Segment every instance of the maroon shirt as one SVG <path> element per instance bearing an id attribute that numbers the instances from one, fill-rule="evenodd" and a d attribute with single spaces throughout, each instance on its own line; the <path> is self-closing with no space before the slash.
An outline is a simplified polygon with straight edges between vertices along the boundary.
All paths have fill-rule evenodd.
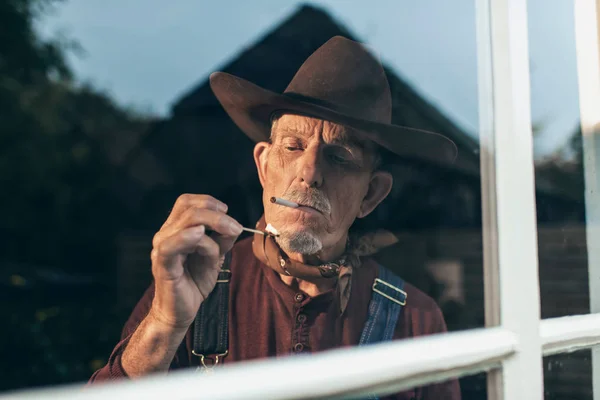
<path id="1" fill-rule="evenodd" d="M 312 353 L 340 347 L 357 345 L 368 314 L 368 307 L 372 293 L 372 284 L 377 272 L 376 263 L 366 258 L 361 267 L 353 269 L 350 300 L 341 313 L 340 300 L 335 288 L 312 298 L 297 288 L 286 285 L 280 278 L 279 274 L 258 260 L 253 254 L 251 238 L 237 242 L 232 251 L 229 323 L 229 354 L 224 360 L 224 364 L 245 360 L 286 356 L 298 353 Z M 446 326 L 441 312 L 435 301 L 411 285 L 406 283 L 407 303 L 395 329 L 394 339 L 427 335 L 446 331 Z M 121 365 L 121 356 L 130 337 L 149 311 L 154 293 L 153 284 L 138 303 L 123 329 L 122 338 L 113 351 L 106 366 L 94 373 L 89 382 L 105 381 L 127 377 Z M 416 388 L 387 398 L 400 400 L 417 399 L 460 399 L 459 381 L 453 381 Z M 198 358 L 191 354 L 193 324 L 170 366 L 172 370 L 199 365 Z"/>

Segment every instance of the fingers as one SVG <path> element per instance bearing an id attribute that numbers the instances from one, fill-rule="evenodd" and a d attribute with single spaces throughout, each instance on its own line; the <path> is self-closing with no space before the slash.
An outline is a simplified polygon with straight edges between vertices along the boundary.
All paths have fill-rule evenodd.
<path id="1" fill-rule="evenodd" d="M 228 206 L 222 202 L 209 195 L 191 194 L 183 194 L 178 197 L 169 216 L 163 225 L 163 227 L 169 226 L 175 221 L 187 210 L 191 207 L 194 207 L 202 209 L 209 209 L 215 211 L 219 211 L 223 213 L 227 212 Z"/>
<path id="2" fill-rule="evenodd" d="M 218 245 L 220 250 L 220 256 L 225 255 L 233 246 L 237 239 L 238 235 L 234 236 L 230 236 L 222 235 L 211 233 L 210 236 Z"/>
<path id="3" fill-rule="evenodd" d="M 174 235 L 177 231 L 189 228 L 194 226 L 205 225 L 207 230 L 212 230 L 211 236 L 220 244 L 222 244 L 225 252 L 229 250 L 237 238 L 241 233 L 242 226 L 232 218 L 226 215 L 227 205 L 211 196 L 206 195 L 188 194 L 183 194 L 176 201 L 172 211 L 167 219 L 159 231 L 155 236 L 153 242 L 154 248 L 162 240 L 167 237 Z"/>
<path id="4" fill-rule="evenodd" d="M 175 265 L 183 266 L 184 261 L 189 257 L 196 259 L 200 257 L 198 265 L 218 265 L 221 257 L 230 250 L 242 231 L 242 227 L 237 221 L 226 214 L 227 206 L 209 195 L 182 195 L 177 200 L 170 215 L 159 232 L 154 236 L 152 256 L 153 264 L 157 266 L 164 265 L 170 270 Z"/>
<path id="5" fill-rule="evenodd" d="M 154 247 L 151 254 L 152 258 L 160 261 L 174 257 L 181 254 L 189 254 L 195 251 L 201 238 L 206 237 L 204 225 L 201 225 L 180 231 L 170 236 L 159 237 L 155 237 Z"/>
<path id="6" fill-rule="evenodd" d="M 175 259 L 178 255 L 184 255 L 196 253 L 204 257 L 206 262 L 210 265 L 217 265 L 222 254 L 218 243 L 206 234 L 204 225 L 200 225 L 179 231 L 172 235 L 158 242 L 152 252 L 152 259 L 169 268 L 171 261 Z"/>
<path id="7" fill-rule="evenodd" d="M 198 243 L 196 249 L 196 253 L 201 255 L 205 257 L 209 261 L 210 265 L 220 265 L 221 250 L 219 245 L 210 237 L 206 234 Z"/>

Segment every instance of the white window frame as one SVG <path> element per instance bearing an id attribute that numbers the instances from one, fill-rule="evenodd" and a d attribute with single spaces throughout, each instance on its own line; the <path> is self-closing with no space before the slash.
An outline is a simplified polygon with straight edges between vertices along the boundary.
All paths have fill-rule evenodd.
<path id="1" fill-rule="evenodd" d="M 347 398 L 374 392 L 383 395 L 416 386 L 488 370 L 488 398 L 493 400 L 508 399 L 543 399 L 542 357 L 600 345 L 600 226 L 600 35 L 599 24 L 600 0 L 574 0 L 581 122 L 584 147 L 587 228 L 591 314 L 540 320 L 540 311 L 533 159 L 531 126 L 527 6 L 526 0 L 476 0 L 479 77 L 480 120 L 486 328 L 379 344 L 367 347 L 330 351 L 310 356 L 240 363 L 201 377 L 196 371 L 185 371 L 85 389 L 74 387 L 35 390 L 5 395 L 0 398 L 59 398 L 63 399 L 154 398 L 190 399 L 194 398 L 247 399 Z M 600 400 L 600 351 L 593 348 L 594 399 Z"/>
<path id="2" fill-rule="evenodd" d="M 586 232 L 587 242 L 590 307 L 590 313 L 600 313 L 600 138 L 600 0 L 590 0 L 584 1 L 576 0 L 575 15 L 576 46 L 578 77 L 580 114 L 583 154 L 586 213 Z M 592 351 L 592 373 L 593 395 L 594 400 L 600 400 L 600 347 L 594 347 Z"/>
<path id="3" fill-rule="evenodd" d="M 481 172 L 486 326 L 500 326 L 517 334 L 520 344 L 519 351 L 504 362 L 503 368 L 488 373 L 488 399 L 516 398 L 535 399 L 543 390 L 541 344 L 539 335 L 540 307 L 537 249 L 537 234 L 533 154 L 530 109 L 529 57 L 526 0 L 492 1 L 477 1 L 477 23 L 480 118 L 480 152 Z"/>

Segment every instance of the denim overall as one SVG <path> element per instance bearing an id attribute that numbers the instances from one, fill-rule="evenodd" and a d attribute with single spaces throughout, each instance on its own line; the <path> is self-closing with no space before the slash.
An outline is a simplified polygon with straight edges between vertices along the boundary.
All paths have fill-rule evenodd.
<path id="1" fill-rule="evenodd" d="M 367 321 L 363 329 L 359 343 L 359 346 L 369 345 L 374 343 L 392 340 L 397 322 L 406 303 L 407 295 L 404 289 L 404 281 L 382 266 L 378 265 L 378 275 L 373 285 L 373 296 L 370 302 Z M 378 400 L 378 396 L 374 395 L 369 395 L 368 400 Z"/>

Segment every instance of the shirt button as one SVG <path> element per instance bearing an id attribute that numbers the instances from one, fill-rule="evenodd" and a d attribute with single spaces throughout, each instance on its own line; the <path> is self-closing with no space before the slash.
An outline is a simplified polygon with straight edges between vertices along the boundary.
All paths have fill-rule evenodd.
<path id="1" fill-rule="evenodd" d="M 294 346 L 294 351 L 298 353 L 303 351 L 304 347 L 305 346 L 301 343 L 296 343 Z"/>
<path id="2" fill-rule="evenodd" d="M 299 314 L 297 317 L 297 321 L 300 323 L 304 323 L 306 321 L 307 317 L 305 314 Z"/>
<path id="3" fill-rule="evenodd" d="M 299 303 L 303 301 L 304 299 L 304 295 L 301 293 L 297 293 L 295 296 L 295 301 Z"/>

